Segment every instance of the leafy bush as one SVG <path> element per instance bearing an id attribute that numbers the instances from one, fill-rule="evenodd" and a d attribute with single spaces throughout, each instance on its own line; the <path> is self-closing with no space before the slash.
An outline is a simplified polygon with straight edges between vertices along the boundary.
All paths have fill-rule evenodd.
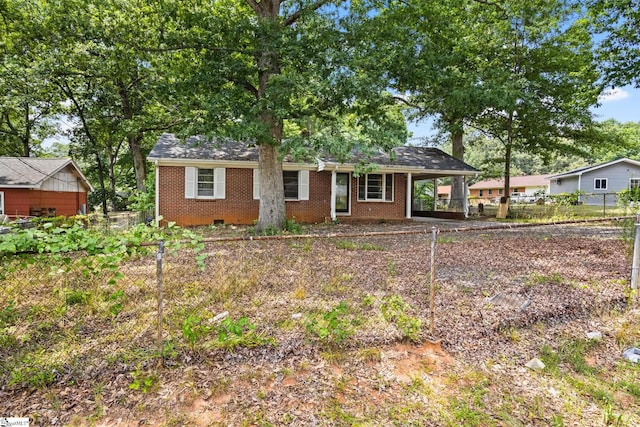
<path id="1" fill-rule="evenodd" d="M 419 340 L 419 336 L 421 328 L 421 320 L 417 318 L 409 316 L 407 313 L 412 308 L 398 295 L 394 295 L 387 297 L 385 296 L 381 309 L 384 319 L 388 322 L 395 324 L 398 328 L 403 333 L 403 337 L 415 342 Z"/>
<path id="2" fill-rule="evenodd" d="M 333 345 L 339 345 L 353 334 L 352 322 L 346 317 L 349 310 L 346 302 L 342 301 L 331 310 L 323 314 L 310 315 L 307 319 L 305 325 L 307 332 L 321 341 Z"/>
<path id="3" fill-rule="evenodd" d="M 549 196 L 553 202 L 559 205 L 564 206 L 574 206 L 579 204 L 579 197 L 585 194 L 583 191 L 577 190 L 571 193 L 562 193 Z"/>
<path id="4" fill-rule="evenodd" d="M 640 202 L 640 186 L 635 188 L 631 188 L 622 190 L 617 193 L 617 198 L 618 202 L 624 206 L 629 206 L 633 204 L 636 204 Z"/>

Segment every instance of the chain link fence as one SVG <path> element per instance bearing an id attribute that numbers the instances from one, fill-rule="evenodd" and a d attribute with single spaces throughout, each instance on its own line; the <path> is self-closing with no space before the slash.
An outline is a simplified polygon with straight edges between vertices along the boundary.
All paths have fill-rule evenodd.
<path id="1" fill-rule="evenodd" d="M 263 238 L 246 236 L 224 237 L 206 241 L 201 253 L 169 247 L 159 253 L 154 245 L 147 247 L 148 254 L 120 265 L 112 264 L 107 256 L 88 257 L 79 253 L 4 260 L 2 272 L 2 309 L 24 316 L 31 313 L 63 323 L 55 332 L 76 321 L 76 315 L 89 316 L 83 327 L 94 324 L 87 333 L 95 332 L 104 321 L 127 325 L 128 342 L 142 343 L 152 347 L 168 340 L 179 349 L 191 344 L 183 329 L 188 318 L 207 323 L 223 312 L 234 319 L 247 318 L 264 334 L 281 343 L 289 341 L 304 343 L 318 334 L 309 325 L 315 315 L 328 313 L 344 302 L 350 307 L 345 317 L 358 320 L 348 328 L 354 339 L 349 342 L 365 345 L 402 339 L 442 339 L 449 350 L 461 351 L 502 329 L 523 327 L 625 306 L 630 297 L 631 255 L 619 224 L 589 224 L 502 229 L 430 230 L 415 226 L 366 232 L 357 230 L 341 234 Z M 156 338 L 159 317 L 162 340 Z"/>
<path id="2" fill-rule="evenodd" d="M 369 349 L 400 342 L 441 341 L 442 348 L 459 359 L 481 362 L 495 356 L 524 359 L 523 346 L 513 347 L 521 330 L 540 330 L 540 341 L 528 344 L 533 354 L 548 337 L 546 330 L 572 324 L 589 331 L 592 318 L 633 305 L 629 280 L 631 276 L 630 228 L 617 222 L 594 222 L 569 225 L 501 228 L 433 229 L 426 224 L 318 227 L 314 235 L 252 236 L 226 229 L 195 249 L 169 243 L 137 247 L 131 259 L 121 262 L 106 255 L 88 256 L 84 253 L 30 254 L 1 259 L 0 282 L 0 389 L 3 395 L 2 413 L 20 413 L 19 393 L 53 385 L 99 383 L 108 391 L 110 400 L 126 407 L 129 396 L 118 391 L 136 389 L 146 392 L 157 383 L 148 367 L 163 363 L 166 368 L 201 361 L 213 361 L 232 373 L 232 366 L 252 360 L 261 363 L 299 359 L 322 351 L 326 358 L 348 349 L 366 354 Z M 54 417 L 47 412 L 42 419 L 51 421 Z"/>

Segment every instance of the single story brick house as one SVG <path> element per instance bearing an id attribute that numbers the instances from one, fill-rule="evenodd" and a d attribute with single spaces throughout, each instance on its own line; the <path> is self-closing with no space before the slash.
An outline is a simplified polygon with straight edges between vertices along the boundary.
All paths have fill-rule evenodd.
<path id="1" fill-rule="evenodd" d="M 550 183 L 550 194 L 572 193 L 578 191 L 585 194 L 579 197 L 580 202 L 591 205 L 614 204 L 616 200 L 615 193 L 626 189 L 640 187 L 640 161 L 624 158 L 595 165 L 586 166 L 549 177 Z"/>
<path id="2" fill-rule="evenodd" d="M 520 193 L 525 193 L 532 196 L 538 193 L 543 192 L 549 195 L 550 189 L 549 180 L 550 174 L 544 175 L 536 175 L 514 176 L 510 177 L 510 187 L 508 195 L 515 192 Z M 469 187 L 469 197 L 482 202 L 499 202 L 500 197 L 504 196 L 504 178 L 498 179 L 490 179 L 477 182 Z"/>
<path id="3" fill-rule="evenodd" d="M 34 216 L 71 216 L 87 211 L 87 201 L 88 193 L 94 189 L 74 162 L 68 158 L 0 157 L 0 215 L 5 215 L 11 218 Z"/>
<path id="4" fill-rule="evenodd" d="M 283 163 L 283 176 L 287 216 L 299 222 L 314 223 L 337 219 L 346 220 L 398 220 L 412 217 L 413 181 L 441 177 L 475 175 L 477 170 L 435 148 L 402 146 L 395 148 L 392 155 L 379 154 L 369 160 L 378 166 L 375 171 L 357 176 L 354 172 L 360 159 L 354 155 L 351 163 L 341 163 L 329 157 L 301 163 L 285 159 Z M 182 142 L 174 134 L 162 134 L 147 159 L 155 165 L 156 181 L 156 216 L 183 226 L 215 224 L 252 224 L 259 217 L 259 196 L 258 149 L 250 144 L 232 141 L 209 141 L 202 137 L 192 137 Z"/>

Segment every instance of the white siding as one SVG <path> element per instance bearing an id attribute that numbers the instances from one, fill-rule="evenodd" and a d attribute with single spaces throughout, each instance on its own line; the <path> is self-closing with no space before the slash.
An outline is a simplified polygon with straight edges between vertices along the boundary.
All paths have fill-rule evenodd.
<path id="1" fill-rule="evenodd" d="M 85 192 L 84 187 L 79 183 L 79 179 L 74 174 L 67 170 L 62 170 L 43 182 L 41 189 L 46 191 L 67 192 Z"/>

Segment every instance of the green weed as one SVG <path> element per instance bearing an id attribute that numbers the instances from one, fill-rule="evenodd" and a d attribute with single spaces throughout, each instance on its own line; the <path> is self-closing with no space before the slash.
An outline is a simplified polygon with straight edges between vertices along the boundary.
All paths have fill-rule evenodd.
<path id="1" fill-rule="evenodd" d="M 259 335 L 255 332 L 256 326 L 246 317 L 242 317 L 237 320 L 229 318 L 224 319 L 216 328 L 218 345 L 223 348 L 230 350 L 238 346 L 253 347 L 266 344 L 273 344 L 273 340 Z"/>
<path id="2" fill-rule="evenodd" d="M 351 241 L 345 240 L 341 240 L 336 243 L 336 249 L 357 250 L 367 250 L 382 251 L 386 249 L 381 246 L 368 243 L 358 243 Z"/>
<path id="3" fill-rule="evenodd" d="M 547 370 L 554 373 L 559 373 L 562 365 L 566 365 L 571 368 L 574 372 L 582 374 L 591 374 L 597 371 L 586 362 L 585 355 L 593 348 L 598 345 L 598 341 L 581 339 L 575 339 L 562 343 L 555 352 L 549 345 L 543 346 L 541 350 L 541 359 L 545 364 Z"/>
<path id="4" fill-rule="evenodd" d="M 411 307 L 398 294 L 383 298 L 383 302 L 381 309 L 384 319 L 388 322 L 395 324 L 402 333 L 403 337 L 415 342 L 419 341 L 419 337 L 421 328 L 421 320 L 417 318 L 408 315 L 407 312 L 411 310 Z"/>
<path id="5" fill-rule="evenodd" d="M 17 317 L 17 311 L 15 305 L 15 301 L 9 301 L 6 307 L 0 310 L 0 327 L 10 326 L 14 321 Z"/>
<path id="6" fill-rule="evenodd" d="M 153 390 L 157 387 L 158 383 L 158 379 L 157 375 L 151 372 L 146 372 L 142 371 L 140 365 L 138 365 L 135 372 L 131 373 L 133 380 L 129 385 L 129 389 L 138 391 L 142 391 L 145 394 Z"/>
<path id="7" fill-rule="evenodd" d="M 308 333 L 322 342 L 338 346 L 353 334 L 352 322 L 347 317 L 349 309 L 346 302 L 343 301 L 329 311 L 323 314 L 317 314 L 308 316 L 305 323 L 305 327 Z"/>
<path id="8" fill-rule="evenodd" d="M 527 279 L 525 284 L 529 286 L 545 284 L 554 284 L 559 285 L 563 283 L 564 279 L 560 273 L 556 272 L 548 275 L 534 273 Z"/>
<path id="9" fill-rule="evenodd" d="M 69 290 L 65 296 L 65 302 L 67 306 L 69 306 L 87 303 L 92 293 L 78 290 Z"/>
<path id="10" fill-rule="evenodd" d="M 203 336 L 209 332 L 209 328 L 202 323 L 202 318 L 198 316 L 193 315 L 189 314 L 184 320 L 182 326 L 182 330 L 183 336 L 187 341 L 192 351 L 193 351 L 197 342 L 201 340 Z"/>

